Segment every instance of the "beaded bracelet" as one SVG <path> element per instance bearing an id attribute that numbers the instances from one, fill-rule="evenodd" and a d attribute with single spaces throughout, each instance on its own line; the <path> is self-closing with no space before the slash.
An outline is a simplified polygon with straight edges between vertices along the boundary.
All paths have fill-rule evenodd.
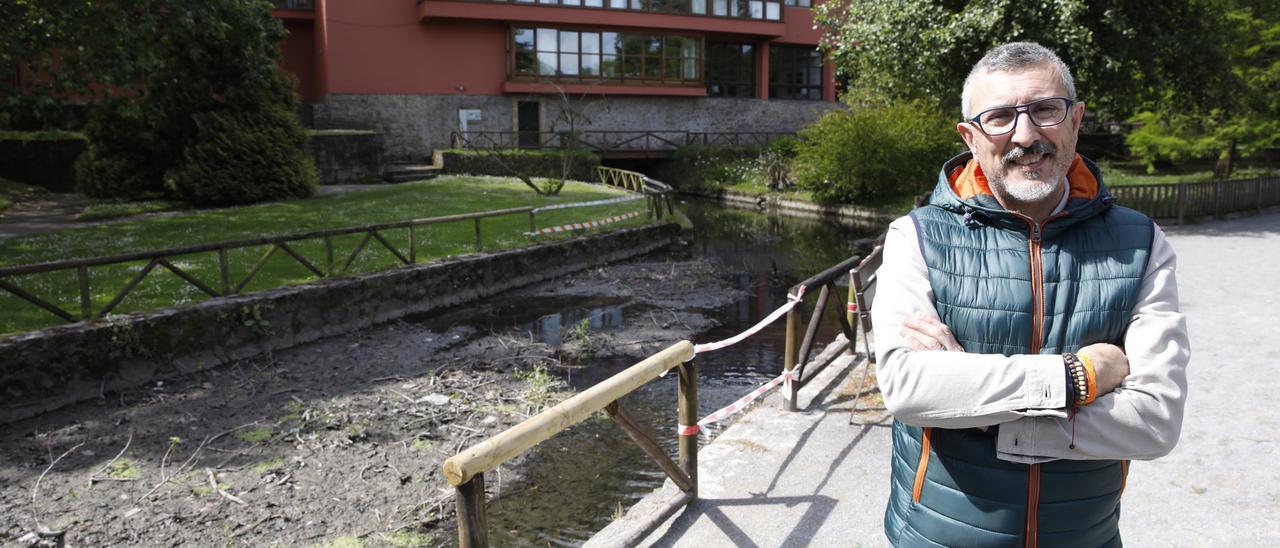
<path id="1" fill-rule="evenodd" d="M 1063 359 L 1071 379 L 1073 391 L 1075 395 L 1075 403 L 1079 405 L 1084 405 L 1093 400 L 1093 393 L 1090 389 L 1087 371 L 1081 358 L 1075 354 L 1071 353 L 1063 353 Z"/>

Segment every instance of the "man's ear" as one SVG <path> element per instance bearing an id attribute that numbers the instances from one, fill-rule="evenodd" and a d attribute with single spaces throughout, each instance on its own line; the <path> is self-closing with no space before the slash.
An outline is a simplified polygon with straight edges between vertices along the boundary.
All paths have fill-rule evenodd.
<path id="1" fill-rule="evenodd" d="M 977 134 L 978 130 L 970 122 L 961 122 L 957 124 L 956 128 L 966 145 L 972 153 L 977 154 L 977 150 L 975 147 L 975 140 L 978 136 Z"/>
<path id="2" fill-rule="evenodd" d="M 1081 101 L 1082 102 L 1076 102 L 1073 106 L 1073 111 L 1071 115 L 1073 127 L 1073 132 L 1078 133 L 1081 126 L 1084 113 L 1086 108 L 1085 103 Z"/>

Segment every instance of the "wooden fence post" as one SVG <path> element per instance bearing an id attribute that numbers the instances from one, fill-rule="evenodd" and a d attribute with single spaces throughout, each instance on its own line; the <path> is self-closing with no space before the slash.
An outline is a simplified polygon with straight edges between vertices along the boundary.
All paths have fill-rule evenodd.
<path id="1" fill-rule="evenodd" d="M 803 303 L 798 304 L 787 313 L 787 318 L 784 351 L 784 367 L 787 372 L 793 372 L 796 367 L 797 339 L 799 331 L 800 316 L 800 309 Z M 784 394 L 787 399 L 785 406 L 787 411 L 796 411 L 796 401 L 797 383 L 793 382 L 790 385 L 790 393 Z M 784 391 L 789 389 L 784 386 Z"/>
<path id="2" fill-rule="evenodd" d="M 78 279 L 79 283 L 81 311 L 84 320 L 92 319 L 92 304 L 90 290 L 89 270 L 87 266 L 80 266 L 77 270 Z"/>
<path id="3" fill-rule="evenodd" d="M 1220 219 L 1221 217 L 1220 209 L 1221 197 L 1221 181 L 1214 181 L 1212 184 L 1214 211 L 1213 215 L 1215 220 Z"/>
<path id="4" fill-rule="evenodd" d="M 1184 183 L 1178 183 L 1176 190 L 1176 224 L 1180 225 L 1185 223 L 1186 187 Z"/>
<path id="5" fill-rule="evenodd" d="M 474 224 L 475 240 L 476 240 L 475 247 L 477 253 L 482 251 L 480 218 L 474 218 Z"/>
<path id="6" fill-rule="evenodd" d="M 463 548 L 484 548 L 488 546 L 487 537 L 487 522 L 484 496 L 484 477 L 482 473 L 474 476 L 470 481 L 456 487 L 455 501 L 459 546 Z"/>
<path id="7" fill-rule="evenodd" d="M 680 365 L 678 371 L 679 375 L 678 394 L 678 416 L 680 424 L 689 426 L 696 425 L 698 421 L 697 368 L 696 362 L 690 361 Z M 679 463 L 684 472 L 690 477 L 692 487 L 689 492 L 692 498 L 697 498 L 698 461 L 697 457 L 699 437 L 696 433 L 692 435 L 680 435 L 679 440 Z"/>
<path id="8" fill-rule="evenodd" d="M 1256 211 L 1260 214 L 1263 208 L 1263 185 L 1264 179 L 1260 177 L 1255 181 L 1255 193 Z"/>

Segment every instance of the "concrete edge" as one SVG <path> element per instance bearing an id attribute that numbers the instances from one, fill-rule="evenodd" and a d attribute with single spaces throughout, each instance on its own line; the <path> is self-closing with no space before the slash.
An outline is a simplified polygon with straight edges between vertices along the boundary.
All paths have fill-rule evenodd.
<path id="1" fill-rule="evenodd" d="M 679 225 L 666 224 L 626 229 L 499 252 L 481 254 L 353 276 L 323 280 L 247 294 L 215 298 L 192 305 L 116 316 L 104 320 L 86 321 L 0 338 L 0 424 L 21 420 L 111 391 L 137 386 L 158 379 L 180 375 L 420 313 L 441 309 L 589 268 L 646 254 L 667 246 L 679 238 Z"/>
<path id="2" fill-rule="evenodd" d="M 828 219 L 833 218 L 862 223 L 886 224 L 901 216 L 853 205 L 835 206 L 817 204 L 798 200 L 786 199 L 770 194 L 750 194 L 732 191 L 722 191 L 718 193 L 679 191 L 680 195 L 716 200 L 724 204 L 745 209 L 765 209 L 776 210 L 783 214 L 796 217 Z"/>

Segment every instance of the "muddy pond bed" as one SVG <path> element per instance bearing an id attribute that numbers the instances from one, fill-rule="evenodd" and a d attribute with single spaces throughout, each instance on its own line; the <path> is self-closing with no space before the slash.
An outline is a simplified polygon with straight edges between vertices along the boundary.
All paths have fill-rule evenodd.
<path id="1" fill-rule="evenodd" d="M 122 392 L 0 428 L 0 545 L 177 545 L 401 546 L 454 544 L 452 490 L 439 471 L 446 458 L 681 339 L 704 342 L 734 335 L 784 302 L 786 287 L 858 251 L 855 242 L 875 232 L 821 222 L 784 219 L 694 202 L 683 206 L 697 225 L 686 246 L 507 293 L 430 316 L 412 318 Z M 581 542 L 662 481 L 662 473 L 601 414 L 488 474 L 490 537 L 495 545 L 573 545 Z M 781 324 L 730 349 L 699 357 L 702 414 L 725 405 L 782 370 Z M 670 375 L 627 397 L 627 409 L 674 453 L 675 379 Z"/>

